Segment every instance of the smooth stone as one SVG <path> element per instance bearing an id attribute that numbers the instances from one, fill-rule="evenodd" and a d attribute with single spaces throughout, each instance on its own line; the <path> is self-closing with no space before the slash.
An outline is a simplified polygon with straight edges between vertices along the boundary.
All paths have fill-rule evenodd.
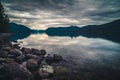
<path id="1" fill-rule="evenodd" d="M 6 51 L 0 50 L 0 57 L 2 58 L 6 58 L 8 56 L 8 52 Z"/>
<path id="2" fill-rule="evenodd" d="M 8 63 L 13 61 L 13 59 L 9 58 L 0 58 L 0 63 Z"/>
<path id="3" fill-rule="evenodd" d="M 14 58 L 12 59 L 16 58 L 16 55 L 10 54 L 9 54 L 6 56 L 9 58 Z"/>
<path id="4" fill-rule="evenodd" d="M 31 54 L 32 52 L 33 51 L 29 48 L 26 48 L 24 47 L 20 50 L 26 54 Z"/>
<path id="5" fill-rule="evenodd" d="M 41 55 L 46 55 L 47 53 L 43 48 L 41 51 L 40 49 Z"/>
<path id="6" fill-rule="evenodd" d="M 39 56 L 31 54 L 27 54 L 26 57 L 28 59 L 36 59 L 34 60 L 39 61 L 43 59 L 42 56 Z"/>
<path id="7" fill-rule="evenodd" d="M 37 49 L 32 48 L 32 54 L 40 56 L 41 55 L 41 51 Z"/>
<path id="8" fill-rule="evenodd" d="M 13 54 L 14 55 L 19 56 L 23 54 L 20 50 L 16 49 L 11 49 L 13 50 L 10 50 L 9 54 Z"/>
<path id="9" fill-rule="evenodd" d="M 15 62 L 22 63 L 25 59 L 25 55 L 20 55 L 22 56 L 19 56 L 15 58 Z"/>
<path id="10" fill-rule="evenodd" d="M 14 44 L 13 47 L 17 49 L 20 49 L 20 45 L 19 47 L 20 44 Z"/>
<path id="11" fill-rule="evenodd" d="M 38 77 L 41 78 L 48 78 L 49 77 L 49 73 L 45 73 L 40 70 L 38 72 Z"/>
<path id="12" fill-rule="evenodd" d="M 32 72 L 36 71 L 39 67 L 39 66 L 36 60 L 35 59 L 32 59 L 28 60 L 26 64 L 26 68 Z"/>
<path id="13" fill-rule="evenodd" d="M 45 59 L 45 62 L 48 64 L 52 64 L 53 62 L 53 57 L 49 54 L 48 54 Z"/>
<path id="14" fill-rule="evenodd" d="M 2 47 L 1 50 L 10 51 L 11 49 L 11 47 Z"/>

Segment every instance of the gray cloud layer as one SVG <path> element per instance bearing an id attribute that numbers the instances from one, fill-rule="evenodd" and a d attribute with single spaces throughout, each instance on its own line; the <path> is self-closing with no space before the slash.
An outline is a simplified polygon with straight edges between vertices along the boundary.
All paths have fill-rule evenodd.
<path id="1" fill-rule="evenodd" d="M 2 4 L 3 3 L 7 14 L 8 14 L 12 21 L 29 26 L 32 28 L 45 28 L 53 26 L 61 26 L 76 25 L 83 26 L 81 25 L 96 24 L 100 24 L 112 21 L 120 18 L 120 1 L 118 0 L 82 0 L 2 0 Z"/>

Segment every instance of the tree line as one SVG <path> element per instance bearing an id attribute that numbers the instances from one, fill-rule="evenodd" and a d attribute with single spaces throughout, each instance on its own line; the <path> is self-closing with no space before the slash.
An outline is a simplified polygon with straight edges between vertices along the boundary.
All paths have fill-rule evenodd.
<path id="1" fill-rule="evenodd" d="M 9 19 L 7 15 L 5 14 L 4 9 L 4 8 L 1 2 L 0 3 L 0 33 L 6 33 L 10 32 L 9 21 Z"/>

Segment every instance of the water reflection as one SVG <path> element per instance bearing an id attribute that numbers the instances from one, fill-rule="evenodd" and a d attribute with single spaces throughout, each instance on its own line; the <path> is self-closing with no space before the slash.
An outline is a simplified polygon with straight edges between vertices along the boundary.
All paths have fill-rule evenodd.
<path id="1" fill-rule="evenodd" d="M 65 32 L 63 33 L 59 31 L 58 33 L 56 32 L 57 33 L 51 32 L 46 32 L 43 30 L 26 30 L 22 31 L 24 30 L 20 30 L 16 31 L 18 30 L 13 30 L 14 33 L 12 37 L 11 36 L 11 40 L 15 40 L 22 39 L 26 38 L 32 35 L 40 35 L 44 34 L 42 35 L 46 34 L 47 36 L 54 37 L 66 37 L 64 38 L 68 37 L 66 38 L 70 37 L 68 38 L 74 38 L 72 39 L 79 37 L 79 36 L 83 36 L 89 38 L 99 38 L 109 40 L 115 42 L 120 43 L 120 38 L 115 35 L 108 36 L 106 35 L 92 34 L 80 34 L 68 32 L 66 34 Z"/>
<path id="2" fill-rule="evenodd" d="M 98 38 L 94 39 L 95 38 L 88 38 L 80 36 L 76 38 L 64 37 L 51 37 L 45 34 L 41 34 L 33 35 L 35 34 L 29 36 L 29 37 L 22 40 L 17 40 L 19 41 L 17 42 L 22 41 L 24 42 L 20 45 L 23 46 L 28 47 L 32 48 L 32 47 L 40 49 L 46 49 L 49 54 L 51 54 L 55 53 L 63 55 L 64 58 L 70 60 L 70 59 L 76 63 L 78 63 L 82 65 L 88 61 L 96 61 L 101 64 L 108 65 L 115 64 L 117 65 L 113 65 L 118 68 L 120 67 L 120 64 L 118 64 L 120 55 L 119 53 L 120 51 L 120 44 Z"/>

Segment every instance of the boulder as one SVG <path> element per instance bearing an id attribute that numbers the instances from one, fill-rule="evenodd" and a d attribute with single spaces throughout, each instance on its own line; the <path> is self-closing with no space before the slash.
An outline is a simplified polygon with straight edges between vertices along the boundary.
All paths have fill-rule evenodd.
<path id="1" fill-rule="evenodd" d="M 8 56 L 8 52 L 6 51 L 0 50 L 0 57 L 2 58 L 6 58 Z"/>
<path id="2" fill-rule="evenodd" d="M 42 55 L 46 55 L 47 52 L 43 49 L 41 50 L 36 49 L 32 48 L 32 54 L 40 56 Z"/>
<path id="3" fill-rule="evenodd" d="M 45 62 L 48 64 L 52 64 L 53 62 L 53 57 L 49 54 L 48 54 L 45 59 Z"/>
<path id="4" fill-rule="evenodd" d="M 2 47 L 1 50 L 8 51 L 12 50 L 11 49 L 11 47 Z"/>
<path id="5" fill-rule="evenodd" d="M 33 51 L 29 48 L 26 48 L 24 47 L 20 50 L 26 54 L 31 54 L 32 52 Z"/>
<path id="6" fill-rule="evenodd" d="M 16 56 L 19 56 L 23 54 L 20 50 L 16 49 L 11 49 L 9 53 L 10 54 L 12 54 Z"/>
<path id="7" fill-rule="evenodd" d="M 25 59 L 25 55 L 21 55 L 15 58 L 15 62 L 20 63 L 22 63 Z"/>
<path id="8" fill-rule="evenodd" d="M 13 61 L 13 59 L 9 58 L 0 58 L 0 64 L 3 63 L 8 63 Z"/>
<path id="9" fill-rule="evenodd" d="M 16 55 L 12 54 L 7 54 L 9 55 L 6 57 L 11 58 L 13 59 L 16 58 Z"/>
<path id="10" fill-rule="evenodd" d="M 32 72 L 36 71 L 39 67 L 39 65 L 35 59 L 31 59 L 29 60 L 28 60 L 26 64 L 26 68 Z"/>
<path id="11" fill-rule="evenodd" d="M 46 55 L 47 53 L 43 48 L 41 51 L 40 49 L 41 55 Z"/>
<path id="12" fill-rule="evenodd" d="M 26 59 L 34 59 L 40 63 L 44 58 L 44 56 L 39 56 L 31 54 L 27 54 L 26 57 Z"/>
<path id="13" fill-rule="evenodd" d="M 22 80 L 31 80 L 32 79 L 32 75 L 31 72 L 30 72 L 22 67 L 17 63 L 15 62 L 10 62 L 12 63 L 5 64 L 3 69 L 3 73 L 2 74 L 4 75 L 3 80 L 17 80 L 15 79 Z"/>
<path id="14" fill-rule="evenodd" d="M 32 54 L 40 56 L 41 54 L 40 50 L 32 48 Z"/>
<path id="15" fill-rule="evenodd" d="M 20 45 L 19 47 L 20 44 L 17 43 L 17 44 L 12 45 L 12 47 L 17 48 L 15 49 L 20 49 Z"/>

